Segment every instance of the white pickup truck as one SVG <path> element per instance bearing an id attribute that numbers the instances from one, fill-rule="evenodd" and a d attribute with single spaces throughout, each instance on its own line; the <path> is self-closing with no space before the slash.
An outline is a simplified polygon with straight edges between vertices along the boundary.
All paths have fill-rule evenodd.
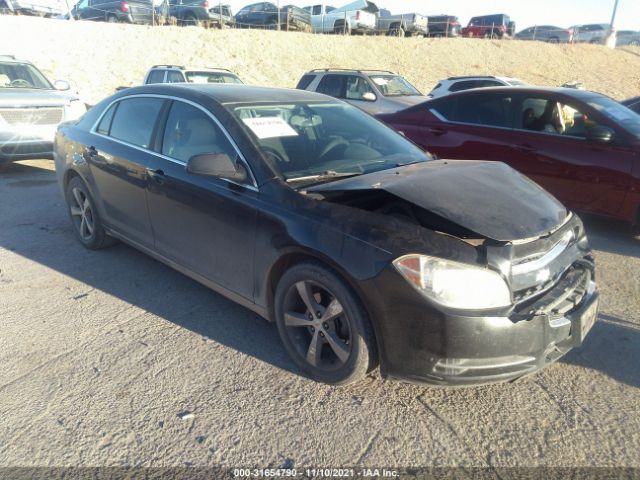
<path id="1" fill-rule="evenodd" d="M 324 4 L 320 4 L 304 7 L 305 10 L 311 14 L 312 29 L 314 33 L 336 33 L 340 34 L 367 33 L 373 32 L 376 28 L 378 7 L 374 3 L 367 0 L 357 0 L 340 8 L 336 8 Z"/>

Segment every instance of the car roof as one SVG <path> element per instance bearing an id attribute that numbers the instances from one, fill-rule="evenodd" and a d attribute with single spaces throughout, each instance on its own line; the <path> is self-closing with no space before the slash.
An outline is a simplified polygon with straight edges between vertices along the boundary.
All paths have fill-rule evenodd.
<path id="1" fill-rule="evenodd" d="M 158 69 L 176 70 L 185 71 L 207 71 L 225 73 L 234 73 L 230 70 L 225 68 L 219 67 L 201 67 L 185 66 L 168 64 L 166 65 L 163 64 L 159 65 L 153 65 L 149 70 Z"/>
<path id="2" fill-rule="evenodd" d="M 485 75 L 470 75 L 468 76 L 456 76 L 447 78 L 446 80 L 453 81 L 465 80 L 474 79 L 486 79 L 511 80 L 520 80 L 512 77 L 501 76 Z"/>
<path id="3" fill-rule="evenodd" d="M 145 94 L 154 94 L 184 96 L 191 94 L 199 94 L 204 95 L 221 104 L 260 103 L 283 102 L 281 103 L 322 101 L 336 103 L 341 103 L 330 96 L 304 90 L 266 87 L 236 84 L 151 84 L 129 88 L 122 91 L 123 96 Z"/>
<path id="4" fill-rule="evenodd" d="M 475 94 L 482 94 L 489 95 L 497 93 L 512 93 L 514 92 L 532 94 L 550 93 L 555 94 L 559 94 L 580 99 L 585 99 L 592 98 L 596 96 L 603 96 L 602 94 L 587 90 L 581 90 L 573 88 L 553 87 L 525 86 L 499 86 L 501 87 L 481 88 L 471 89 L 453 93 L 445 97 L 441 97 L 428 101 L 434 101 L 452 96 L 459 96 L 468 94 L 472 92 Z"/>
<path id="5" fill-rule="evenodd" d="M 13 55 L 9 54 L 0 54 L 0 61 L 7 63 L 14 63 L 33 64 L 30 61 L 17 58 Z"/>
<path id="6" fill-rule="evenodd" d="M 367 74 L 391 74 L 396 75 L 395 73 L 387 70 L 379 69 L 354 69 L 332 68 L 321 68 L 308 71 L 307 74 L 330 73 L 344 73 Z"/>

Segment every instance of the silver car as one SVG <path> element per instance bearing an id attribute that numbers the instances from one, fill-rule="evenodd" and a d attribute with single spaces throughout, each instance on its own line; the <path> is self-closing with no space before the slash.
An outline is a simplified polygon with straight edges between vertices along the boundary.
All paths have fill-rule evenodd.
<path id="1" fill-rule="evenodd" d="M 571 43 L 573 34 L 571 30 L 555 26 L 545 25 L 540 26 L 535 26 L 527 28 L 519 32 L 515 35 L 515 39 L 522 40 L 526 40 L 539 41 L 551 43 Z"/>
<path id="2" fill-rule="evenodd" d="M 86 107 L 76 94 L 71 93 L 69 83 L 64 81 L 51 82 L 30 62 L 19 60 L 12 56 L 0 56 L 0 170 L 4 169 L 11 161 L 27 159 L 53 158 L 53 139 L 58 125 L 64 121 L 75 120 L 85 113 Z"/>
<path id="3" fill-rule="evenodd" d="M 373 115 L 396 112 L 428 100 L 425 96 L 403 77 L 392 72 L 385 71 L 365 70 L 330 69 L 318 69 L 305 73 L 298 83 L 297 89 L 313 91 L 341 99 Z"/>
<path id="4" fill-rule="evenodd" d="M 610 36 L 615 34 L 615 30 L 612 32 L 610 24 L 588 24 L 584 25 L 577 25 L 570 28 L 573 33 L 573 43 L 579 43 L 605 44 Z"/>

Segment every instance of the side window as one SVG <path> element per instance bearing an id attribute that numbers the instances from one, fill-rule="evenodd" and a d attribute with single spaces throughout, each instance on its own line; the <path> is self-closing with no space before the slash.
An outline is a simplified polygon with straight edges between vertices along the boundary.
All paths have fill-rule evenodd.
<path id="1" fill-rule="evenodd" d="M 345 98 L 349 100 L 363 100 L 363 95 L 367 93 L 373 93 L 371 88 L 366 79 L 361 77 L 351 75 L 353 76 L 347 76 L 346 85 L 346 93 Z"/>
<path id="2" fill-rule="evenodd" d="M 146 148 L 150 148 L 151 137 L 159 113 L 165 100 L 155 98 L 141 97 L 127 99 L 120 101 L 112 122 L 110 130 L 110 136 L 137 146 Z"/>
<path id="3" fill-rule="evenodd" d="M 296 89 L 305 90 L 312 82 L 316 77 L 316 75 L 306 74 L 301 78 L 296 87 Z"/>
<path id="4" fill-rule="evenodd" d="M 262 4 L 264 5 L 263 10 L 266 12 L 277 12 L 278 10 L 277 6 L 272 4 L 268 4 Z"/>
<path id="5" fill-rule="evenodd" d="M 163 83 L 164 81 L 165 70 L 154 70 L 152 71 L 151 71 L 147 79 L 147 84 Z"/>
<path id="6" fill-rule="evenodd" d="M 181 71 L 169 70 L 167 73 L 167 83 L 181 83 L 185 82 L 184 76 Z"/>
<path id="7" fill-rule="evenodd" d="M 109 132 L 114 114 L 116 109 L 117 103 L 114 103 L 103 116 L 96 130 L 97 133 L 104 135 L 109 135 Z"/>
<path id="8" fill-rule="evenodd" d="M 312 14 L 315 15 L 321 15 L 322 13 L 322 5 L 316 5 L 312 7 Z"/>
<path id="9" fill-rule="evenodd" d="M 499 82 L 492 80 L 479 80 L 473 88 L 481 88 L 492 87 L 503 86 L 503 84 Z"/>
<path id="10" fill-rule="evenodd" d="M 209 153 L 224 153 L 234 159 L 238 154 L 225 135 L 212 119 L 201 110 L 191 105 L 178 101 L 173 101 L 166 123 L 162 147 L 162 154 L 186 163 L 194 155 Z"/>
<path id="11" fill-rule="evenodd" d="M 450 86 L 449 91 L 451 92 L 455 92 L 476 88 L 477 84 L 477 80 L 468 80 L 464 81 L 461 81 L 457 82 Z"/>
<path id="12" fill-rule="evenodd" d="M 441 116 L 447 120 L 451 120 L 453 116 L 454 107 L 457 102 L 455 98 L 443 98 L 445 99 L 438 100 L 435 106 L 431 107 L 431 109 L 436 111 Z"/>
<path id="13" fill-rule="evenodd" d="M 491 95 L 470 95 L 457 99 L 456 107 L 451 116 L 451 121 L 487 126 L 493 126 L 507 128 L 512 128 L 512 123 L 511 119 L 512 111 L 512 98 L 508 95 L 501 94 L 499 95 L 493 94 Z"/>
<path id="14" fill-rule="evenodd" d="M 520 129 L 579 138 L 585 138 L 588 129 L 598 126 L 597 122 L 579 109 L 571 105 L 564 104 L 553 99 L 537 97 L 533 97 L 524 99 L 520 108 L 520 121 L 518 127 Z"/>
<path id="15" fill-rule="evenodd" d="M 338 98 L 344 98 L 345 94 L 345 87 L 346 75 L 335 75 L 331 74 L 329 75 L 325 75 L 320 82 L 317 89 L 317 92 L 321 93 Z"/>

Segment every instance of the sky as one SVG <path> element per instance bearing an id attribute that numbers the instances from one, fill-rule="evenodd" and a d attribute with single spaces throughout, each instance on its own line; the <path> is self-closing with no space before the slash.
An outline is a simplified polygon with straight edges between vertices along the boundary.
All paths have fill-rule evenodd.
<path id="1" fill-rule="evenodd" d="M 458 16 L 464 26 L 472 16 L 499 13 L 507 13 L 516 24 L 518 30 L 531 26 L 544 24 L 567 27 L 578 24 L 593 23 L 608 23 L 611 19 L 615 0 L 445 0 L 372 0 L 379 7 L 389 9 L 395 14 L 415 12 L 428 15 L 447 14 Z M 618 30 L 640 30 L 640 0 L 620 0 L 615 25 Z M 307 0 L 280 0 L 280 5 L 291 4 L 303 7 L 309 5 L 322 3 L 321 1 Z M 222 2 L 230 4 L 235 12 L 245 5 L 259 1 L 260 0 L 227 0 Z M 353 0 L 336 0 L 325 2 L 329 5 L 339 7 Z"/>

